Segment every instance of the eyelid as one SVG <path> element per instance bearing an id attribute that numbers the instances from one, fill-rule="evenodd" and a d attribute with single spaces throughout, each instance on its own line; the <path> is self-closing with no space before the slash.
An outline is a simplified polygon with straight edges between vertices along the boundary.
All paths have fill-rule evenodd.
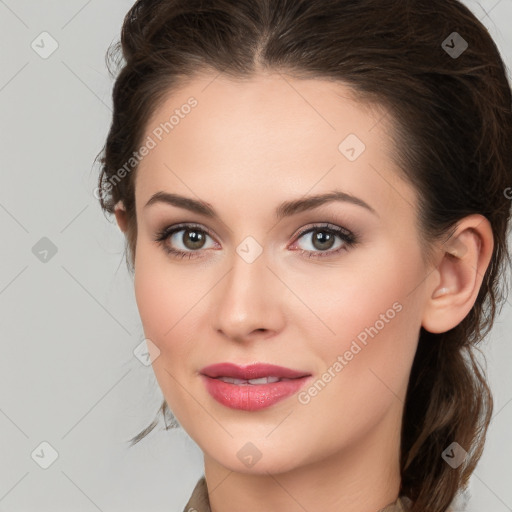
<path id="1" fill-rule="evenodd" d="M 301 228 L 298 232 L 293 238 L 299 238 L 305 234 L 310 232 L 316 229 L 323 229 L 321 228 L 332 230 L 336 232 L 340 231 L 347 236 L 354 234 L 350 230 L 342 226 L 339 226 L 330 222 L 320 222 L 318 223 L 313 223 L 305 227 Z"/>

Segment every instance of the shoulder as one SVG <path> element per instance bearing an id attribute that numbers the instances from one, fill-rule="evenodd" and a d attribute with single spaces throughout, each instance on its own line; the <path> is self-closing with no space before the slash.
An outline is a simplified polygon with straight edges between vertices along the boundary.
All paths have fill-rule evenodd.
<path id="1" fill-rule="evenodd" d="M 211 512 L 208 496 L 208 492 L 206 482 L 204 474 L 197 482 L 189 499 L 189 500 L 185 506 L 183 512 Z"/>
<path id="2" fill-rule="evenodd" d="M 394 508 L 390 509 L 390 512 L 407 512 L 411 509 L 412 503 L 412 501 L 406 496 L 400 496 L 397 500 Z"/>

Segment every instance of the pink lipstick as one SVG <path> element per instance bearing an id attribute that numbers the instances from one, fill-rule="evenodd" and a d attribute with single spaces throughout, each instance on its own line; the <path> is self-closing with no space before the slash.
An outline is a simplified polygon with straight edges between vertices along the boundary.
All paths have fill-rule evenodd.
<path id="1" fill-rule="evenodd" d="M 220 363 L 204 367 L 200 372 L 207 390 L 216 401 L 230 408 L 250 411 L 254 411 L 268 407 L 294 394 L 310 380 L 312 374 L 270 364 L 257 363 L 246 366 L 240 366 L 230 363 Z"/>

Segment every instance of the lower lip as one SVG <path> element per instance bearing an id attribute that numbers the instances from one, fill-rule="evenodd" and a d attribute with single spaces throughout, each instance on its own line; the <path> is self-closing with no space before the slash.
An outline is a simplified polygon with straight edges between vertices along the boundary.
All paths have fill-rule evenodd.
<path id="1" fill-rule="evenodd" d="M 207 390 L 214 399 L 225 406 L 235 409 L 250 411 L 256 411 L 270 406 L 296 393 L 309 380 L 311 376 L 307 376 L 299 378 L 271 383 L 255 385 L 240 385 L 229 383 L 203 375 L 201 375 L 205 383 Z"/>

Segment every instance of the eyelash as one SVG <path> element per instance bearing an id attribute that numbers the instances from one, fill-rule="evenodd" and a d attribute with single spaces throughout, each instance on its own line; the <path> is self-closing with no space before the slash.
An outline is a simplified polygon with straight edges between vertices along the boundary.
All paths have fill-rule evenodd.
<path id="1" fill-rule="evenodd" d="M 300 232 L 297 236 L 297 240 L 309 233 L 317 231 L 322 231 L 327 233 L 336 235 L 341 238 L 344 244 L 336 250 L 324 251 L 318 251 L 298 250 L 302 255 L 307 254 L 309 258 L 316 258 L 331 257 L 352 248 L 357 244 L 359 239 L 358 235 L 346 229 L 328 223 L 314 225 Z M 170 248 L 165 242 L 169 237 L 178 232 L 183 231 L 194 231 L 206 234 L 212 238 L 212 234 L 208 231 L 195 224 L 186 223 L 173 226 L 168 226 L 156 233 L 154 241 L 163 247 L 166 253 L 175 258 L 181 259 L 183 258 L 192 259 L 200 256 L 195 255 L 203 250 L 182 251 Z"/>

